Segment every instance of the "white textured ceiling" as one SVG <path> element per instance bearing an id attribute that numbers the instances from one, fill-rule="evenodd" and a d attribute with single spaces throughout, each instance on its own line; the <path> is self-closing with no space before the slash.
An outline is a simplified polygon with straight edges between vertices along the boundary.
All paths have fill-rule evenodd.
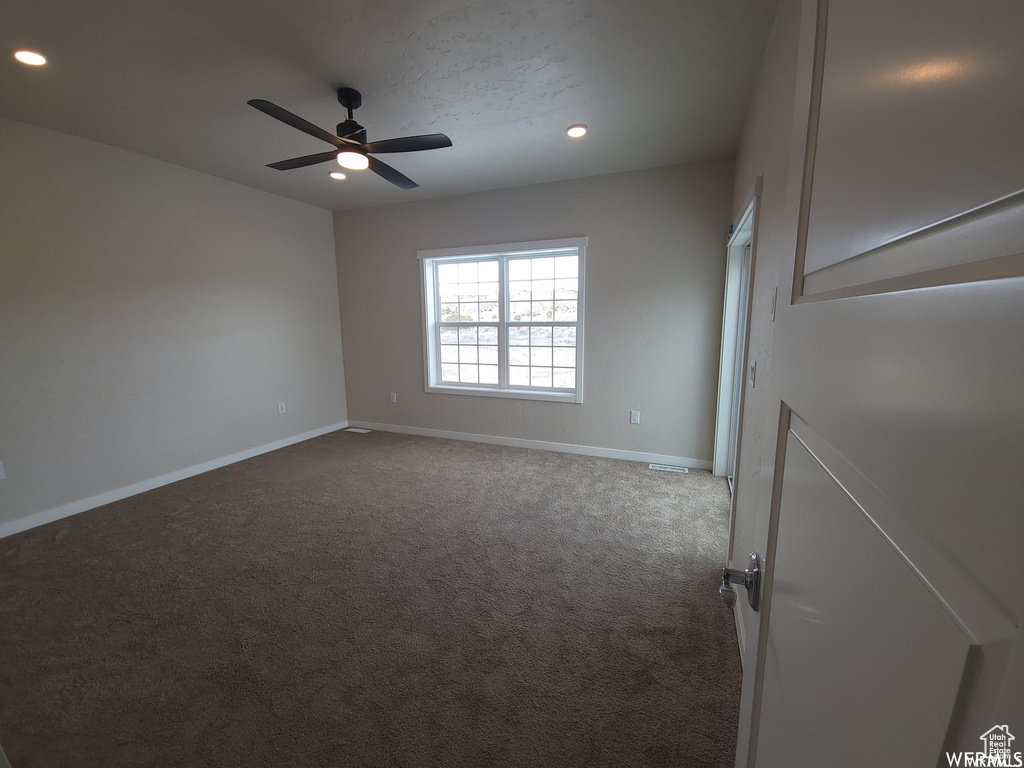
<path id="1" fill-rule="evenodd" d="M 116 146 L 328 209 L 341 210 L 687 162 L 731 154 L 737 145 L 777 0 L 236 0 L 5 0 L 0 25 L 0 115 Z M 268 100 L 332 132 L 345 115 L 334 92 L 342 84 L 362 91 L 363 104 L 354 117 L 367 128 L 370 141 L 424 133 L 445 132 L 455 146 L 427 152 L 379 156 L 422 186 L 405 192 L 367 171 L 353 172 L 341 183 L 327 177 L 335 162 L 284 172 L 266 168 L 266 163 L 327 150 L 331 147 L 247 106 L 252 97 Z M 18 48 L 38 49 L 50 60 L 39 70 L 18 64 L 11 55 Z M 591 133 L 581 141 L 568 140 L 564 130 L 576 121 L 588 124 Z"/>

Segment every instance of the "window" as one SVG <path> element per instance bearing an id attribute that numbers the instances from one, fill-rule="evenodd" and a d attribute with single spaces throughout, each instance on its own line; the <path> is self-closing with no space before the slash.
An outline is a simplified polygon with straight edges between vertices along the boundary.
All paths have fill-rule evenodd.
<path id="1" fill-rule="evenodd" d="M 586 238 L 569 239 L 469 248 L 421 251 L 427 391 L 574 402 L 582 402 L 584 269 Z"/>

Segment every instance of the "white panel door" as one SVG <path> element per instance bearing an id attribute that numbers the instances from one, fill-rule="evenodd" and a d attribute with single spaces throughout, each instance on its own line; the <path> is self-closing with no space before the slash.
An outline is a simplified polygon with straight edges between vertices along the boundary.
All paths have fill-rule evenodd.
<path id="1" fill-rule="evenodd" d="M 757 765 L 793 768 L 860 768 L 885 765 L 931 768 L 938 762 L 962 680 L 971 644 L 970 638 L 874 523 L 791 430 L 787 440 L 765 665 Z"/>
<path id="2" fill-rule="evenodd" d="M 967 3 L 925 0 L 803 0 L 789 187 L 784 213 L 761 224 L 777 232 L 772 249 L 759 248 L 758 265 L 772 264 L 776 274 L 755 274 L 755 285 L 792 282 L 792 297 L 780 298 L 771 337 L 769 374 L 758 380 L 757 412 L 744 412 L 744 423 L 779 424 L 776 445 L 741 445 L 742 454 L 757 449 L 756 473 L 771 473 L 772 497 L 762 510 L 764 587 L 761 610 L 744 643 L 757 657 L 745 660 L 737 768 L 791 768 L 795 766 L 935 766 L 983 749 L 993 733 L 1014 735 L 1017 751 L 1024 751 L 1024 604 L 1019 565 L 1024 535 L 1024 192 L 1023 116 L 1024 112 L 1024 4 L 1016 0 L 983 0 Z M 751 478 L 739 475 L 738 495 Z"/>
<path id="3" fill-rule="evenodd" d="M 809 273 L 869 251 L 892 240 L 1021 191 L 1024 187 L 1024 153 L 1020 149 L 1024 112 L 1024 94 L 1020 74 L 1024 66 L 1024 4 L 1015 0 L 859 0 L 828 3 L 828 32 L 824 55 L 805 272 Z"/>

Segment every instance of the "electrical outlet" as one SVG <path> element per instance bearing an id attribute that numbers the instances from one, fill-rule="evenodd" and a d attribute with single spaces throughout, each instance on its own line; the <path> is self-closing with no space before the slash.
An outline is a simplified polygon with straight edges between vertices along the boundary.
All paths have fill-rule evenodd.
<path id="1" fill-rule="evenodd" d="M 751 388 L 755 388 L 756 372 L 756 361 L 752 361 L 749 365 L 748 374 L 748 381 Z"/>
<path id="2" fill-rule="evenodd" d="M 282 402 L 279 403 L 279 413 L 281 414 L 285 414 L 286 412 L 286 403 L 282 401 Z"/>
<path id="3" fill-rule="evenodd" d="M 397 393 L 395 392 L 390 392 L 390 402 L 393 403 L 397 403 Z"/>
<path id="4" fill-rule="evenodd" d="M 630 424 L 640 425 L 640 410 L 630 410 Z"/>

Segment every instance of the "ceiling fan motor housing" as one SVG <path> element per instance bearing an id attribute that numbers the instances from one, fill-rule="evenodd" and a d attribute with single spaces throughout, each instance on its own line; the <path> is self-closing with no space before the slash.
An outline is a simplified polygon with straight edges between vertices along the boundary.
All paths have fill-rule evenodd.
<path id="1" fill-rule="evenodd" d="M 364 128 L 354 120 L 349 119 L 342 123 L 337 124 L 336 133 L 339 137 L 352 139 L 364 143 L 366 142 L 366 132 Z"/>

